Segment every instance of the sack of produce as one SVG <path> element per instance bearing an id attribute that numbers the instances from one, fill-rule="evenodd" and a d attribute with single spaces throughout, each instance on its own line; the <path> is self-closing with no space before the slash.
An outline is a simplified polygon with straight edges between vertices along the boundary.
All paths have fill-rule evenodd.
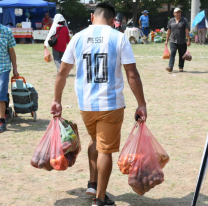
<path id="1" fill-rule="evenodd" d="M 192 57 L 189 51 L 188 51 L 181 57 L 185 60 L 190 61 L 192 60 Z"/>
<path id="2" fill-rule="evenodd" d="M 54 60 L 53 59 L 50 53 L 46 47 L 45 46 L 44 57 L 45 62 L 49 62 Z"/>
<path id="3" fill-rule="evenodd" d="M 59 124 L 61 131 L 61 139 L 62 147 L 64 154 L 67 154 L 68 152 L 72 152 L 76 150 L 78 146 L 78 138 L 75 132 L 68 121 L 60 117 L 59 120 Z"/>
<path id="4" fill-rule="evenodd" d="M 43 169 L 50 171 L 54 168 L 50 165 L 50 158 L 51 142 L 51 138 L 53 130 L 52 128 L 53 128 L 54 121 L 52 120 L 46 130 L 43 136 L 34 153 L 31 160 L 31 165 L 36 168 Z"/>
<path id="5" fill-rule="evenodd" d="M 167 45 L 165 45 L 165 51 L 164 49 L 163 59 L 170 59 L 170 53 L 168 49 Z"/>
<path id="6" fill-rule="evenodd" d="M 120 169 L 123 174 L 129 174 L 128 183 L 136 193 L 140 195 L 143 195 L 151 189 L 160 184 L 164 181 L 164 175 L 160 163 L 161 162 L 163 168 L 170 158 L 167 154 L 157 141 L 150 132 L 144 123 L 139 124 L 138 130 L 136 132 L 136 127 L 139 123 L 136 123 L 119 157 L 118 164 Z M 164 157 L 164 162 L 162 158 L 162 157 Z M 156 156 L 161 155 L 162 156 Z"/>
<path id="7" fill-rule="evenodd" d="M 68 167 L 69 162 L 67 158 L 64 155 L 63 148 L 62 150 L 61 137 L 59 121 L 59 118 L 53 118 L 54 123 L 53 126 L 53 133 L 51 137 L 51 144 L 50 159 L 50 163 L 53 168 L 57 170 L 66 170 Z"/>

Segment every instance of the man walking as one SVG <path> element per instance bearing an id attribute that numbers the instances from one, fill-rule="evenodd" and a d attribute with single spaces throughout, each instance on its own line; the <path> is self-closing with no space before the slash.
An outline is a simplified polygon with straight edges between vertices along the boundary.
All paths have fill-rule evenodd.
<path id="1" fill-rule="evenodd" d="M 77 66 L 77 71 L 75 83 L 75 90 L 78 98 L 78 102 L 81 114 L 87 130 L 91 138 L 89 145 L 88 152 L 90 172 L 90 180 L 86 194 L 97 196 L 92 200 L 92 206 L 106 206 L 114 205 L 114 201 L 110 200 L 106 194 L 106 190 L 112 169 L 112 153 L 119 151 L 120 144 L 121 130 L 124 114 L 125 105 L 123 92 L 122 91 L 124 86 L 121 65 L 123 64 L 129 84 L 136 98 L 138 107 L 134 115 L 139 115 L 141 123 L 146 121 L 147 116 L 145 99 L 144 99 L 142 83 L 136 67 L 135 61 L 132 49 L 129 41 L 123 33 L 117 31 L 112 28 L 114 21 L 115 9 L 109 2 L 105 1 L 96 5 L 95 13 L 91 15 L 92 24 L 86 29 L 76 34 L 70 42 L 64 54 L 60 68 L 56 78 L 54 103 L 53 101 L 50 112 L 55 116 L 60 116 L 62 111 L 61 100 L 62 94 L 66 81 L 67 77 L 75 62 Z"/>
<path id="2" fill-rule="evenodd" d="M 8 106 L 8 91 L 9 75 L 11 68 L 11 63 L 12 61 L 13 69 L 13 73 L 16 78 L 19 76 L 17 69 L 16 60 L 16 56 L 14 48 L 13 48 L 16 44 L 12 31 L 8 28 L 0 24 L 0 133 L 6 131 L 5 112 Z"/>
<path id="3" fill-rule="evenodd" d="M 169 44 L 168 43 L 169 38 L 171 35 L 170 43 L 171 57 L 170 55 L 169 65 L 170 66 L 165 69 L 169 72 L 172 72 L 173 70 L 175 59 L 176 53 L 178 49 L 179 55 L 179 72 L 183 72 L 184 64 L 184 59 L 182 59 L 182 56 L 186 53 L 187 47 L 187 45 L 190 46 L 189 26 L 188 22 L 185 18 L 181 16 L 181 12 L 180 8 L 175 8 L 174 11 L 174 15 L 175 17 L 169 20 L 168 24 L 168 28 L 166 40 L 165 45 Z M 187 38 L 187 44 L 186 41 L 186 36 Z"/>
<path id="4" fill-rule="evenodd" d="M 139 22 L 140 27 L 142 30 L 145 36 L 147 37 L 149 33 L 149 19 L 148 12 L 149 11 L 145 10 L 143 11 L 143 15 L 140 17 Z"/>

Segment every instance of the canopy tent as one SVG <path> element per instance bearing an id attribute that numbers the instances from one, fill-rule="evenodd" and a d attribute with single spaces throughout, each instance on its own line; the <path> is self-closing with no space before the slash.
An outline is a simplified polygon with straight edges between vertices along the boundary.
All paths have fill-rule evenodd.
<path id="1" fill-rule="evenodd" d="M 25 13 L 28 12 L 30 13 L 30 20 L 32 23 L 32 27 L 36 28 L 35 27 L 35 22 L 42 22 L 43 17 L 44 17 L 46 12 L 49 12 L 51 18 L 52 17 L 53 18 L 56 13 L 56 3 L 47 2 L 42 0 L 3 0 L 1 1 L 0 2 L 0 7 L 3 8 L 3 12 L 0 16 L 0 23 L 4 25 L 8 24 L 9 23 L 13 23 L 13 25 L 16 25 L 16 23 L 21 23 L 22 21 L 26 21 L 26 18 Z M 23 15 L 21 16 L 15 16 L 15 11 L 14 13 L 15 8 L 22 8 L 23 10 Z"/>

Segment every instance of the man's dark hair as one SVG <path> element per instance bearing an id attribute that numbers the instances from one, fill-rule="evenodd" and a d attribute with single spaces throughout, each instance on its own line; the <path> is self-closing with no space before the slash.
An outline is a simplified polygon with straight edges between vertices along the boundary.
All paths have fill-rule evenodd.
<path id="1" fill-rule="evenodd" d="M 116 14 L 114 6 L 109 2 L 108 1 L 104 1 L 104 2 L 97 4 L 96 9 L 95 7 L 94 15 L 100 15 L 102 14 L 104 18 L 108 20 L 115 17 Z"/>

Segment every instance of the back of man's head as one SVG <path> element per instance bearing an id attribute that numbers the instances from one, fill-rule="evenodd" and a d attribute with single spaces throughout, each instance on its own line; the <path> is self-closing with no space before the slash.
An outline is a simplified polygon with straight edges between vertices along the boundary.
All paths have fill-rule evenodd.
<path id="1" fill-rule="evenodd" d="M 108 1 L 104 1 L 104 2 L 97 4 L 96 9 L 95 7 L 94 15 L 97 16 L 101 16 L 107 20 L 109 20 L 115 17 L 116 14 L 114 6 L 109 2 Z"/>

